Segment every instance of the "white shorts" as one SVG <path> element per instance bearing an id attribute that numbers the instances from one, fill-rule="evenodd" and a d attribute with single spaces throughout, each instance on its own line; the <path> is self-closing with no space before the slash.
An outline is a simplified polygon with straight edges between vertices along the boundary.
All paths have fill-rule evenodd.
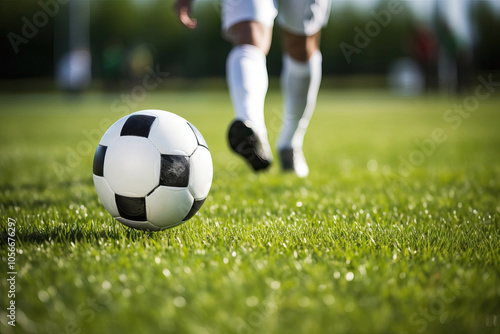
<path id="1" fill-rule="evenodd" d="M 225 32 L 232 26 L 237 23 L 245 21 L 254 21 L 262 23 L 267 26 L 272 27 L 276 18 L 279 25 L 284 29 L 292 33 L 300 35 L 310 36 L 318 32 L 327 24 L 330 13 L 331 0 L 222 0 L 222 27 Z"/>

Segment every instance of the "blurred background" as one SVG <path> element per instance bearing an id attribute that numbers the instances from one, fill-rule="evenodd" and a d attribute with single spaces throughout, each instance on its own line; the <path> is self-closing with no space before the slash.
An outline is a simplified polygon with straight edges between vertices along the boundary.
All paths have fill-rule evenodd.
<path id="1" fill-rule="evenodd" d="M 225 73 L 225 57 L 231 46 L 220 35 L 220 1 L 202 0 L 195 1 L 193 16 L 198 19 L 199 27 L 194 31 L 190 31 L 179 24 L 174 13 L 172 0 L 1 0 L 0 5 L 0 20 L 1 48 L 0 87 L 2 91 L 48 90 L 57 89 L 74 92 L 92 89 L 118 90 L 129 89 L 151 71 L 168 73 L 168 80 L 163 80 L 161 85 L 195 85 L 202 78 L 223 78 Z M 417 0 L 411 1 L 333 0 L 330 22 L 323 34 L 322 47 L 324 62 L 324 84 L 342 87 L 379 86 L 392 88 L 403 95 L 420 94 L 429 90 L 463 94 L 479 73 L 492 73 L 500 69 L 500 2 L 492 0 Z M 268 58 L 268 68 L 271 77 L 277 77 L 281 69 L 281 48 L 276 38 Z M 275 39 L 279 34 L 279 29 L 275 29 Z"/>

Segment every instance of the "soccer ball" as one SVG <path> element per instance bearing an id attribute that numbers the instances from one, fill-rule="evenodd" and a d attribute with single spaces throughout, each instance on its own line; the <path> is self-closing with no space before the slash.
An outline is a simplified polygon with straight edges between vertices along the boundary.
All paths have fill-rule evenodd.
<path id="1" fill-rule="evenodd" d="M 211 155 L 206 142 L 199 131 L 190 123 L 178 115 L 163 110 L 143 110 L 131 114 L 120 119 L 109 128 L 103 136 L 96 150 L 93 163 L 93 180 L 99 198 L 106 209 L 116 220 L 129 227 L 146 230 L 161 230 L 173 227 L 190 219 L 200 209 L 208 194 L 212 183 L 213 169 Z"/>

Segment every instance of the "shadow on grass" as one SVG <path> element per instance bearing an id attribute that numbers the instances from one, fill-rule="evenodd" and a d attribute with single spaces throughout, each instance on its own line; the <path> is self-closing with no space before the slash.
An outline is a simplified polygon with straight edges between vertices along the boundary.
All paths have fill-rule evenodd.
<path id="1" fill-rule="evenodd" d="M 68 244 L 80 242 L 85 243 L 98 244 L 104 241 L 114 241 L 118 240 L 130 242 L 135 242 L 146 241 L 150 239 L 156 240 L 158 237 L 158 232 L 150 231 L 143 231 L 126 228 L 110 226 L 107 230 L 89 228 L 73 227 L 69 228 L 64 226 L 54 227 L 45 229 L 33 228 L 33 230 L 28 232 L 22 231 L 16 231 L 15 237 L 16 243 L 20 248 L 24 244 L 38 244 L 51 243 Z M 0 235 L 0 243 L 7 244 L 9 239 L 8 231 L 4 227 Z"/>
<path id="2" fill-rule="evenodd" d="M 92 179 L 83 179 L 81 180 L 60 182 L 56 184 L 38 183 L 12 184 L 5 184 L 1 186 L 0 198 L 1 200 L 0 207 L 4 210 L 10 207 L 15 207 L 35 209 L 43 208 L 44 209 L 52 206 L 63 205 L 69 201 L 76 202 L 80 200 L 72 197 L 75 188 L 84 188 L 93 187 Z"/>
<path id="3" fill-rule="evenodd" d="M 1 185 L 2 190 L 6 190 L 11 192 L 19 190 L 34 191 L 40 192 L 45 190 L 49 188 L 52 189 L 67 189 L 71 187 L 78 186 L 82 185 L 89 186 L 93 185 L 93 181 L 91 177 L 89 178 L 85 178 L 77 179 L 70 181 L 48 182 L 50 181 L 45 180 L 34 183 L 15 183 L 7 182 Z"/>

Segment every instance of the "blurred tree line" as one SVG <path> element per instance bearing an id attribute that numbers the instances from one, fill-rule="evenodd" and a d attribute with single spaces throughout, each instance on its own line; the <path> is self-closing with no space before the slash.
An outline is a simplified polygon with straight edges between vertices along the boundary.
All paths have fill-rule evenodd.
<path id="1" fill-rule="evenodd" d="M 107 69 L 118 66 L 112 62 L 119 59 L 127 60 L 131 50 L 140 45 L 150 51 L 154 64 L 172 76 L 183 77 L 222 76 L 225 71 L 225 58 L 230 48 L 230 44 L 221 37 L 219 1 L 196 0 L 193 14 L 198 20 L 198 29 L 191 31 L 180 25 L 175 16 L 173 8 L 173 0 L 90 0 L 90 49 L 92 56 L 93 77 L 104 77 Z M 376 74 L 385 73 L 393 61 L 400 57 L 409 56 L 408 40 L 414 26 L 418 20 L 403 0 L 403 12 L 392 16 L 390 24 L 380 27 L 380 33 L 369 38 L 369 44 L 350 55 L 350 62 L 346 58 L 345 52 L 340 46 L 342 42 L 355 46 L 356 27 L 364 31 L 366 23 L 374 20 L 373 15 L 347 3 L 334 3 L 328 27 L 324 30 L 321 42 L 325 75 L 354 74 L 363 73 Z M 55 42 L 55 32 L 58 28 L 57 20 L 69 13 L 65 7 L 69 0 L 47 0 L 29 1 L 1 0 L 0 5 L 1 62 L 0 79 L 17 78 L 48 77 L 53 76 L 57 54 L 54 50 Z M 476 1 L 472 10 L 475 22 L 477 40 L 473 52 L 475 69 L 482 71 L 499 70 L 500 46 L 497 35 L 500 30 L 500 19 L 485 1 Z M 277 75 L 281 67 L 281 47 L 277 40 L 279 29 L 274 29 L 275 39 L 268 58 L 270 75 Z M 376 12 L 387 8 L 387 1 L 379 1 L 371 10 Z M 54 6 L 50 7 L 50 3 L 57 5 L 57 13 Z"/>

